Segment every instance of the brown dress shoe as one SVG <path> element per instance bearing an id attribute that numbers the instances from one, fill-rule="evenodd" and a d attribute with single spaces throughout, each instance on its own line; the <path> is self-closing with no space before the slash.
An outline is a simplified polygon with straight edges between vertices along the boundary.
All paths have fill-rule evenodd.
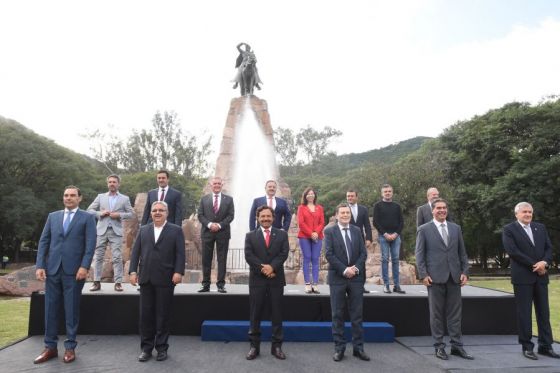
<path id="1" fill-rule="evenodd" d="M 249 351 L 246 356 L 246 359 L 249 360 L 254 360 L 259 354 L 259 350 L 255 347 L 251 347 Z"/>
<path id="2" fill-rule="evenodd" d="M 93 292 L 94 291 L 99 291 L 101 288 L 100 281 L 94 281 L 92 285 L 89 290 L 89 291 Z"/>
<path id="3" fill-rule="evenodd" d="M 282 350 L 281 347 L 277 346 L 276 346 L 271 349 L 271 354 L 278 359 L 283 360 L 287 359 L 286 358 L 286 356 Z"/>
<path id="4" fill-rule="evenodd" d="M 58 356 L 58 352 L 57 349 L 53 349 L 45 348 L 42 352 L 38 357 L 34 359 L 34 364 L 39 364 L 47 361 Z"/>
<path id="5" fill-rule="evenodd" d="M 120 283 L 115 283 L 114 288 L 114 290 L 118 292 L 122 292 L 123 290 L 122 284 Z"/>
<path id="6" fill-rule="evenodd" d="M 64 363 L 70 363 L 74 361 L 75 359 L 75 353 L 74 349 L 67 349 L 65 351 L 63 359 Z"/>

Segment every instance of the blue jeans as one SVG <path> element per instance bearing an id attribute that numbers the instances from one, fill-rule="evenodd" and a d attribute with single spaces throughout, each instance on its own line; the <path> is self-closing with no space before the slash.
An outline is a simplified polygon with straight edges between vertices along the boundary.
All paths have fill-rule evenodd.
<path id="1" fill-rule="evenodd" d="M 384 236 L 380 235 L 378 239 L 381 247 L 382 259 L 382 276 L 384 285 L 389 285 L 389 277 L 388 270 L 389 254 L 391 258 L 393 279 L 393 283 L 395 286 L 399 286 L 399 251 L 401 242 L 400 235 L 393 241 L 387 241 Z"/>
<path id="2" fill-rule="evenodd" d="M 312 239 L 304 238 L 299 238 L 299 244 L 303 254 L 303 271 L 305 283 L 307 284 L 311 283 L 316 284 L 318 283 L 319 271 L 319 259 L 321 252 L 322 244 L 322 240 L 313 241 Z M 312 267 L 312 275 L 313 281 L 310 281 L 309 268 L 310 263 Z"/>

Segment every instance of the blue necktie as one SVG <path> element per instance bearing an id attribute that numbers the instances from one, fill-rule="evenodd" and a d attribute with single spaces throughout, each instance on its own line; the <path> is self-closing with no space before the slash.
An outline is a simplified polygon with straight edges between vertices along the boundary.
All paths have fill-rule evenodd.
<path id="1" fill-rule="evenodd" d="M 71 211 L 68 211 L 67 214 L 66 218 L 63 223 L 63 230 L 65 235 L 66 235 L 68 228 L 70 224 L 72 215 L 75 212 Z"/>
<path id="2" fill-rule="evenodd" d="M 347 250 L 348 258 L 348 263 L 350 264 L 352 256 L 352 245 L 350 237 L 348 232 L 349 230 L 349 228 L 343 228 L 343 229 L 345 232 L 345 241 Z"/>

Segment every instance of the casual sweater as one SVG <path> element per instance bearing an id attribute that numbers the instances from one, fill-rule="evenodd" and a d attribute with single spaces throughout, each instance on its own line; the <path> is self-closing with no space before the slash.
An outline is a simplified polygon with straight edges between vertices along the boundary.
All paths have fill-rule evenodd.
<path id="1" fill-rule="evenodd" d="M 396 233 L 400 235 L 404 226 L 402 211 L 400 205 L 393 201 L 389 202 L 381 200 L 374 205 L 373 210 L 373 224 L 377 230 L 379 235 L 382 235 L 386 233 Z"/>

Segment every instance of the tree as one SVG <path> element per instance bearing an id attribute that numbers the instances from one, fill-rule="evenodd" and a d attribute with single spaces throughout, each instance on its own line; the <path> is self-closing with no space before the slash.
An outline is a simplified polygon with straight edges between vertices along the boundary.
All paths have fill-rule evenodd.
<path id="1" fill-rule="evenodd" d="M 307 127 L 299 130 L 297 137 L 297 144 L 301 149 L 307 158 L 307 163 L 311 163 L 319 160 L 329 154 L 328 147 L 333 139 L 342 135 L 342 132 L 327 126 L 321 131 L 314 130 L 309 124 Z"/>
<path id="2" fill-rule="evenodd" d="M 291 129 L 287 128 L 278 127 L 274 132 L 274 136 L 275 148 L 276 152 L 280 159 L 280 164 L 290 167 L 295 166 L 302 163 L 298 159 L 299 148 L 297 142 L 297 137 Z"/>
<path id="3" fill-rule="evenodd" d="M 166 111 L 162 114 L 158 110 L 152 119 L 152 125 L 151 129 L 134 130 L 125 140 L 119 139 L 112 135 L 108 135 L 97 130 L 83 136 L 91 140 L 91 150 L 96 158 L 103 162 L 114 171 L 131 172 L 144 172 L 156 169 L 166 169 L 187 177 L 198 177 L 204 175 L 209 164 L 206 159 L 210 152 L 211 136 L 199 141 L 196 137 L 183 134 L 182 128 L 176 113 Z"/>

